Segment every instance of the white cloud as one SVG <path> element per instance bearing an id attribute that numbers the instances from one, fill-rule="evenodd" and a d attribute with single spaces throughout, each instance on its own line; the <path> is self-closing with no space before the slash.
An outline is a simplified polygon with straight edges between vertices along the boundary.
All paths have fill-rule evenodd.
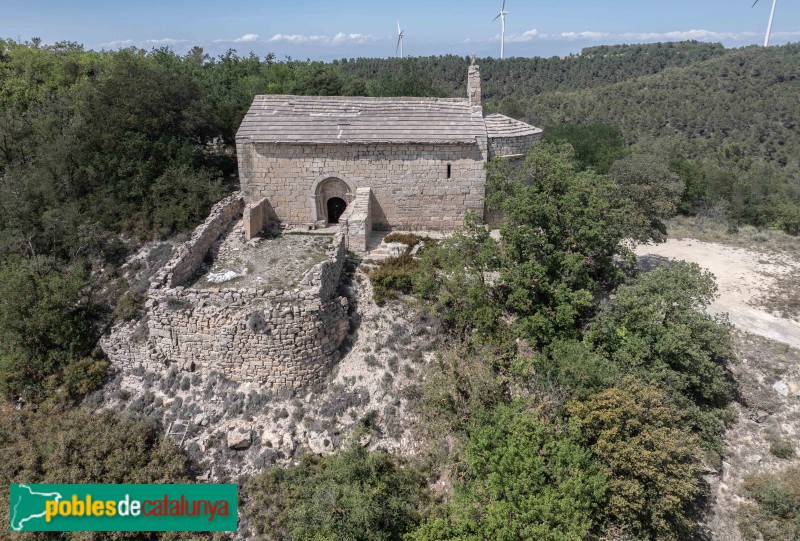
<path id="1" fill-rule="evenodd" d="M 569 40 L 602 40 L 609 39 L 612 35 L 612 34 L 604 32 L 586 31 L 581 32 L 563 32 L 558 36 L 562 39 Z"/>
<path id="2" fill-rule="evenodd" d="M 116 40 L 108 42 L 101 43 L 101 47 L 110 49 L 130 47 L 136 45 L 136 42 L 130 39 L 124 40 Z"/>
<path id="3" fill-rule="evenodd" d="M 187 44 L 188 40 L 183 39 L 165 38 L 161 39 L 135 40 L 131 39 L 117 40 L 101 43 L 101 47 L 107 49 L 116 49 L 132 47 L 144 48 L 159 47 L 167 46 L 168 47 Z"/>
<path id="4" fill-rule="evenodd" d="M 759 35 L 754 32 L 720 32 L 703 29 L 692 29 L 684 31 L 673 31 L 660 33 L 648 32 L 631 32 L 620 34 L 619 38 L 628 40 L 647 41 L 672 40 L 724 41 L 748 41 Z"/>
<path id="5" fill-rule="evenodd" d="M 528 42 L 533 40 L 537 38 L 541 38 L 541 34 L 539 33 L 537 29 L 532 29 L 527 31 L 520 35 L 513 35 L 506 36 L 506 42 L 519 43 Z M 497 38 L 499 41 L 499 36 Z"/>
<path id="6" fill-rule="evenodd" d="M 188 42 L 188 40 L 180 39 L 166 38 L 161 39 L 154 39 L 146 40 L 142 43 L 149 46 L 173 46 L 186 43 Z"/>
<path id="7" fill-rule="evenodd" d="M 271 42 L 278 42 L 282 41 L 294 44 L 305 44 L 312 43 L 332 46 L 336 46 L 346 44 L 364 44 L 376 41 L 375 37 L 370 35 L 355 33 L 348 34 L 340 32 L 331 37 L 327 35 L 277 34 L 268 40 Z"/>
<path id="8" fill-rule="evenodd" d="M 258 40 L 259 36 L 258 34 L 253 33 L 249 33 L 241 36 L 233 40 L 233 42 L 239 43 L 246 42 L 253 42 Z"/>
<path id="9" fill-rule="evenodd" d="M 375 41 L 374 36 L 356 33 L 347 34 L 340 32 L 333 37 L 331 41 L 332 44 L 352 43 L 361 44 L 371 43 Z"/>
<path id="10" fill-rule="evenodd" d="M 296 44 L 311 43 L 315 43 L 330 40 L 329 36 L 323 35 L 308 35 L 294 34 L 290 35 L 284 34 L 277 34 L 268 40 L 271 42 L 276 42 L 283 41 Z"/>

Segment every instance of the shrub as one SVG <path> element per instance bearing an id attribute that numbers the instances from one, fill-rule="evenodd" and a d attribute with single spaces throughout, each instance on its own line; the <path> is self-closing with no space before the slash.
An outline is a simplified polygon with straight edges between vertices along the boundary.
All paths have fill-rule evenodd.
<path id="1" fill-rule="evenodd" d="M 498 539 L 563 540 L 591 538 L 598 525 L 595 510 L 605 499 L 606 480 L 588 451 L 573 440 L 563 435 L 559 427 L 540 420 L 534 411 L 528 411 L 523 404 L 501 405 L 494 414 L 482 419 L 471 433 L 466 453 L 466 468 L 462 482 L 456 485 L 455 494 L 443 517 L 429 519 L 409 538 L 415 541 L 478 539 Z"/>
<path id="2" fill-rule="evenodd" d="M 740 531 L 746 540 L 778 541 L 800 539 L 800 468 L 793 467 L 779 472 L 752 475 L 745 479 L 744 488 L 753 501 L 741 505 L 738 514 L 738 523 Z"/>
<path id="3" fill-rule="evenodd" d="M 612 524 L 631 534 L 637 539 L 670 540 L 689 539 L 697 527 L 697 517 L 692 513 L 704 487 L 701 475 L 701 448 L 697 438 L 685 430 L 685 416 L 656 386 L 645 384 L 628 375 L 615 387 L 591 396 L 585 402 L 573 402 L 568 405 L 571 431 L 575 438 L 589 447 L 608 478 L 609 501 L 604 513 Z"/>
<path id="4" fill-rule="evenodd" d="M 380 263 L 377 268 L 368 273 L 372 284 L 375 302 L 380 306 L 388 300 L 396 297 L 398 292 L 406 294 L 411 293 L 413 285 L 413 279 L 419 268 L 419 263 L 407 253 L 398 257 L 392 257 Z"/>
<path id="5" fill-rule="evenodd" d="M 788 459 L 794 456 L 795 452 L 795 446 L 791 442 L 786 440 L 779 439 L 771 443 L 770 452 L 775 456 L 782 459 Z"/>
<path id="6" fill-rule="evenodd" d="M 401 464 L 384 452 L 371 453 L 357 445 L 330 457 L 303 456 L 298 465 L 286 468 L 276 467 L 251 479 L 245 487 L 248 502 L 243 509 L 260 539 L 270 540 L 299 539 L 329 540 L 344 539 L 355 541 L 400 541 L 405 533 L 414 528 L 420 521 L 421 513 L 429 500 L 424 477 L 409 466 Z"/>

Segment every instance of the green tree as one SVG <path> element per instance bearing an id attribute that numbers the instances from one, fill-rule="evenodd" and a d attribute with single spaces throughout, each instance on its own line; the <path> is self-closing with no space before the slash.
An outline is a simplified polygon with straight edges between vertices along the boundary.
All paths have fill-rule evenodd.
<path id="1" fill-rule="evenodd" d="M 58 382 L 62 376 L 61 372 L 74 362 L 89 355 L 98 336 L 94 323 L 98 317 L 98 308 L 84 292 L 90 285 L 88 268 L 79 264 L 65 270 L 54 267 L 51 261 L 39 258 L 29 261 L 16 257 L 0 266 L 0 392 L 7 399 L 41 400 L 47 378 L 55 377 Z"/>
<path id="2" fill-rule="evenodd" d="M 610 166 L 609 177 L 617 184 L 620 196 L 629 200 L 638 211 L 632 215 L 631 234 L 638 240 L 649 240 L 666 241 L 666 227 L 664 220 L 674 215 L 677 209 L 677 204 L 684 189 L 679 177 L 671 171 L 666 163 L 660 161 L 649 155 L 632 153 Z"/>
<path id="3" fill-rule="evenodd" d="M 575 157 L 581 170 L 592 168 L 597 172 L 603 174 L 607 173 L 614 162 L 624 157 L 625 153 L 625 142 L 621 131 L 616 126 L 605 124 L 578 125 L 574 124 L 557 124 L 552 126 L 548 126 L 544 134 L 544 140 L 551 142 L 567 141 L 575 150 Z"/>
<path id="4" fill-rule="evenodd" d="M 620 286 L 613 297 L 589 324 L 585 338 L 595 351 L 614 362 L 621 373 L 634 375 L 645 381 L 657 381 L 671 399 L 685 411 L 687 421 L 702 437 L 704 443 L 710 448 L 721 451 L 720 435 L 729 416 L 727 408 L 736 387 L 727 366 L 735 360 L 730 327 L 725 320 L 708 315 L 705 310 L 715 296 L 716 288 L 712 275 L 693 264 L 678 262 L 669 267 L 663 265 L 650 272 L 644 273 L 627 284 Z"/>
<path id="5" fill-rule="evenodd" d="M 456 485 L 454 497 L 441 516 L 428 519 L 410 538 L 415 541 L 492 539 L 506 541 L 527 539 L 548 540 L 576 540 L 589 538 L 598 528 L 597 511 L 605 499 L 606 481 L 587 450 L 571 439 L 562 435 L 559 427 L 538 419 L 536 413 L 518 404 L 499 406 L 495 413 L 483 418 L 471 432 L 466 451 L 466 466 L 462 481 Z"/>
<path id="6" fill-rule="evenodd" d="M 428 497 L 424 478 L 410 467 L 398 465 L 394 459 L 384 452 L 371 453 L 357 445 L 329 457 L 305 455 L 297 465 L 286 468 L 274 468 L 251 479 L 246 488 L 247 502 L 244 511 L 253 525 L 257 534 L 268 540 L 284 539 L 318 541 L 351 540 L 401 540 L 405 533 L 417 525 Z"/>
<path id="7" fill-rule="evenodd" d="M 588 445 L 608 479 L 609 500 L 604 512 L 610 522 L 611 531 L 619 530 L 632 535 L 637 539 L 676 540 L 688 539 L 697 528 L 694 509 L 703 491 L 700 456 L 701 449 L 696 437 L 686 432 L 684 416 L 656 386 L 645 384 L 629 375 L 615 387 L 591 396 L 584 402 L 573 402 L 568 405 L 571 432 L 576 439 Z"/>

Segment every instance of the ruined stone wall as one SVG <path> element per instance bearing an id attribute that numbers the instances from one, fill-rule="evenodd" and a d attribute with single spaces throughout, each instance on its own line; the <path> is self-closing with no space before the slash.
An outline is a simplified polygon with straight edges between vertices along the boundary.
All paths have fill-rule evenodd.
<path id="1" fill-rule="evenodd" d="M 373 196 L 371 189 L 367 186 L 356 190 L 355 199 L 348 207 L 345 213 L 340 219 L 340 225 L 346 235 L 346 243 L 348 248 L 354 252 L 363 253 L 367 252 L 369 239 L 372 232 L 371 203 Z"/>
<path id="2" fill-rule="evenodd" d="M 275 217 L 268 199 L 261 199 L 260 201 L 247 205 L 244 210 L 243 217 L 243 227 L 246 242 L 256 237 L 269 223 L 274 218 L 276 222 L 278 217 Z"/>
<path id="3" fill-rule="evenodd" d="M 213 244 L 228 228 L 233 220 L 238 219 L 241 215 L 245 204 L 240 193 L 236 192 L 218 203 L 214 206 L 203 224 L 196 228 L 190 240 L 182 245 L 173 258 L 155 277 L 155 281 L 151 283 L 151 288 L 161 282 L 171 285 L 182 285 L 188 281 L 201 266 L 206 255 Z"/>
<path id="4" fill-rule="evenodd" d="M 472 144 L 301 144 L 237 143 L 241 185 L 248 202 L 268 198 L 279 220 L 289 224 L 309 224 L 322 222 L 326 217 L 319 216 L 315 198 L 318 185 L 327 178 L 339 178 L 347 184 L 353 194 L 359 187 L 370 187 L 374 194 L 372 216 L 375 228 L 432 229 L 452 229 L 461 225 L 468 210 L 483 213 L 485 190 L 484 164 L 486 157 L 485 141 Z M 450 164 L 451 178 L 447 178 L 447 164 Z"/>
<path id="5" fill-rule="evenodd" d="M 489 139 L 489 154 L 491 158 L 497 157 L 526 155 L 535 141 L 541 137 L 541 133 L 534 134 L 516 137 L 495 137 Z"/>
<path id="6" fill-rule="evenodd" d="M 205 222 L 151 283 L 146 304 L 146 315 L 137 331 L 129 327 L 117 328 L 100 342 L 113 363 L 125 368 L 143 366 L 150 370 L 163 370 L 172 364 L 187 370 L 216 370 L 233 381 L 262 383 L 273 388 L 298 387 L 322 378 L 327 368 L 336 358 L 336 352 L 348 331 L 347 300 L 336 292 L 345 260 L 344 236 L 334 235 L 327 259 L 311 268 L 303 277 L 298 288 L 291 291 L 244 289 L 195 289 L 185 286 L 185 276 L 198 260 L 202 261 L 211 244 L 226 227 L 221 226 L 229 216 L 239 217 L 243 205 L 238 194 L 219 203 Z"/>

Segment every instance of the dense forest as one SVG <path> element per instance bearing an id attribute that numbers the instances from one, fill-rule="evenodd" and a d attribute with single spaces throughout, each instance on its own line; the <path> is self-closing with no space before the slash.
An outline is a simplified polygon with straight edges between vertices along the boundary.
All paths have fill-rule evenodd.
<path id="1" fill-rule="evenodd" d="M 734 360 L 730 326 L 703 311 L 715 293 L 712 277 L 689 264 L 638 274 L 625 239 L 660 241 L 668 234 L 664 220 L 678 213 L 716 219 L 733 231 L 744 224 L 800 235 L 799 45 L 727 50 L 718 44 L 688 43 L 594 47 L 568 58 L 480 60 L 486 108 L 540 125 L 547 133 L 518 168 L 500 160 L 489 165 L 490 204 L 507 216 L 499 245 L 478 222 L 440 244 L 429 243 L 417 260 L 403 255 L 370 272 L 377 302 L 412 302 L 441 322 L 443 347 L 415 390 L 425 451 L 411 462 L 353 445 L 330 457 L 308 456 L 292 468 L 274 467 L 240 484 L 248 522 L 266 539 L 553 539 L 688 539 L 697 534 L 707 492 L 703 471 L 721 465 L 722 437 L 737 390 L 728 368 Z M 195 480 L 201 468 L 146 419 L 92 412 L 83 399 L 106 380 L 109 366 L 96 340 L 113 321 L 137 316 L 144 290 L 124 280 L 119 267 L 143 242 L 185 235 L 204 219 L 211 205 L 237 187 L 234 135 L 254 94 L 464 96 L 467 58 L 349 59 L 331 63 L 287 61 L 228 53 L 212 58 L 197 47 L 182 56 L 167 49 L 90 52 L 74 42 L 45 45 L 35 38 L 29 42 L 0 41 L 0 449 L 6 459 L 0 469 L 2 482 L 178 482 Z M 800 484 L 796 470 L 785 475 L 753 477 L 747 485 L 758 505 L 748 510 L 746 534 L 755 540 L 778 527 L 788 535 L 800 535 Z M 116 534 L 119 539 L 180 539 L 180 535 Z M 432 492 L 431 483 L 448 478 L 446 494 Z M 0 510 L 8 506 L 7 493 L 0 495 Z"/>

